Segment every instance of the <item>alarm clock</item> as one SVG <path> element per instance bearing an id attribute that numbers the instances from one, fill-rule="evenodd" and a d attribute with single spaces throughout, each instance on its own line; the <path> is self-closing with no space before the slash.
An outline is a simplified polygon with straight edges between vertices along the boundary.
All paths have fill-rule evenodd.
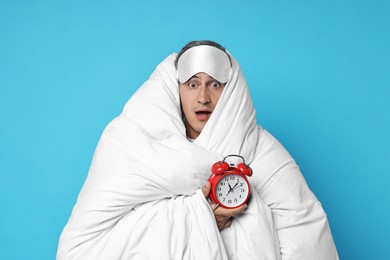
<path id="1" fill-rule="evenodd" d="M 211 168 L 212 173 L 208 181 L 211 183 L 211 189 L 209 197 L 214 203 L 222 207 L 230 209 L 239 207 L 247 202 L 250 196 L 250 185 L 247 179 L 247 176 L 251 176 L 253 172 L 249 165 L 245 164 L 245 161 L 243 157 L 239 155 L 228 155 L 222 161 L 218 161 L 213 164 Z M 242 159 L 242 162 L 235 167 L 234 164 L 230 164 L 225 160 L 229 157 L 238 157 Z"/>

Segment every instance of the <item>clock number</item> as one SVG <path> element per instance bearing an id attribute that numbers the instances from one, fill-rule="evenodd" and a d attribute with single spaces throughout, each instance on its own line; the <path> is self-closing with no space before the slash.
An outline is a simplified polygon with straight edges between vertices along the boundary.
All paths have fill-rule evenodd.
<path id="1" fill-rule="evenodd" d="M 228 200 L 228 203 L 231 204 L 232 202 L 232 200 Z"/>
<path id="2" fill-rule="evenodd" d="M 245 192 L 245 189 L 241 189 L 241 192 Z"/>
<path id="3" fill-rule="evenodd" d="M 218 193 L 218 197 L 222 197 L 224 195 L 222 193 Z"/>

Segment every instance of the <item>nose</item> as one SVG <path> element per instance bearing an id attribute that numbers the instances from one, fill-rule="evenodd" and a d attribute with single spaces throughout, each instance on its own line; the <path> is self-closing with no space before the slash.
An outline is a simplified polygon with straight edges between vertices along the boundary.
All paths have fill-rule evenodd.
<path id="1" fill-rule="evenodd" d="M 208 86 L 201 86 L 199 89 L 199 93 L 197 98 L 198 100 L 196 101 L 200 104 L 207 104 L 211 102 L 211 100 L 209 90 L 207 87 Z"/>

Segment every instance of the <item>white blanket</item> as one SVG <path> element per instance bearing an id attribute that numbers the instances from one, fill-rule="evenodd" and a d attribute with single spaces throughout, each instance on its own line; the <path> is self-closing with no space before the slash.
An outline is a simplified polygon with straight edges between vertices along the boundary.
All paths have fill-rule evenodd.
<path id="1" fill-rule="evenodd" d="M 233 58 L 233 73 L 211 117 L 200 135 L 193 143 L 187 140 L 181 114 L 178 88 L 173 62 L 177 54 L 172 54 L 159 65 L 146 83 L 133 95 L 124 108 L 123 112 L 106 127 L 98 144 L 89 173 L 70 218 L 61 236 L 56 259 L 310 259 L 338 259 L 325 214 L 320 204 L 308 188 L 295 162 L 279 143 L 256 123 L 255 112 L 245 80 L 237 63 Z M 241 154 L 250 164 L 255 174 L 249 180 L 252 186 L 251 200 L 245 212 L 234 218 L 231 227 L 220 232 L 217 227 L 212 210 L 200 190 L 210 175 L 211 164 L 229 154 Z"/>

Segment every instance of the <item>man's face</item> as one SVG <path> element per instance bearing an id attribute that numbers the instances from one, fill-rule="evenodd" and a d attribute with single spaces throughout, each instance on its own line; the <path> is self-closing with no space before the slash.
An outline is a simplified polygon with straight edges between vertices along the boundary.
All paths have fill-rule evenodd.
<path id="1" fill-rule="evenodd" d="M 180 85 L 180 96 L 183 110 L 186 120 L 185 124 L 186 128 L 186 133 L 189 138 L 194 139 L 198 137 L 211 115 L 221 95 L 225 85 L 217 81 L 206 73 L 198 73 L 191 78 L 186 82 Z"/>

